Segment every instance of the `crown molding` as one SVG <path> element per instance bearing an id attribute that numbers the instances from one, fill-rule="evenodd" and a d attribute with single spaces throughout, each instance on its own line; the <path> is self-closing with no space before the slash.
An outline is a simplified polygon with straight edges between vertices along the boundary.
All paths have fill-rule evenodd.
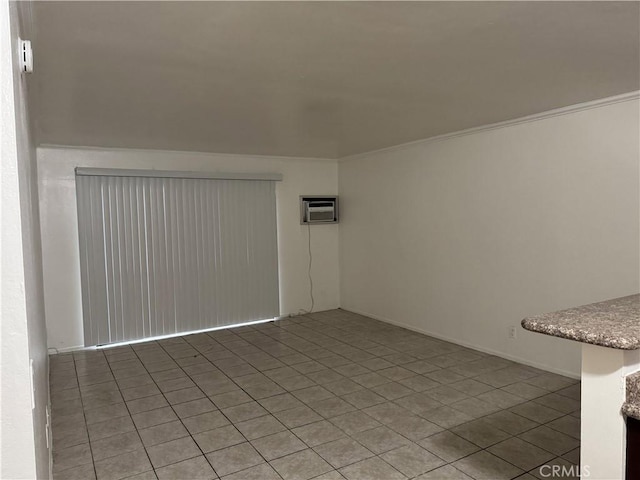
<path id="1" fill-rule="evenodd" d="M 90 146 L 78 145 L 72 145 L 45 143 L 41 143 L 37 145 L 37 150 L 65 150 L 88 151 L 102 153 L 117 153 L 130 154 L 153 155 L 173 155 L 185 157 L 231 158 L 282 161 L 323 162 L 329 163 L 333 163 L 337 162 L 338 158 L 331 158 L 300 156 L 285 156 L 269 155 L 250 153 L 245 154 L 239 153 L 211 152 L 198 151 L 176 150 L 147 149 L 143 148 L 117 147 Z"/>
<path id="2" fill-rule="evenodd" d="M 444 134 L 413 141 L 379 149 L 346 156 L 339 158 L 339 162 L 345 162 L 373 154 L 398 150 L 415 146 L 448 140 L 455 138 L 474 134 L 518 125 L 547 119 L 592 109 L 635 100 L 640 99 L 640 90 L 635 91 L 582 103 L 572 105 L 513 119 L 479 126 Z"/>

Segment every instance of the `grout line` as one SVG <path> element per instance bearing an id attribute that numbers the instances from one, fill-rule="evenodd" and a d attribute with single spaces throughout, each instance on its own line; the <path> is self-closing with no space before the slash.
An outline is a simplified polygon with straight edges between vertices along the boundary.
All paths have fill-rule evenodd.
<path id="1" fill-rule="evenodd" d="M 120 386 L 112 368 L 109 359 L 105 353 L 101 352 L 103 357 L 104 357 L 110 372 L 117 387 L 120 395 L 123 401 L 123 403 L 129 414 L 129 417 L 132 423 L 141 445 L 142 445 L 142 449 L 147 457 L 152 469 L 155 473 L 151 460 L 147 452 L 137 427 L 134 421 L 131 412 L 123 395 Z M 96 479 L 98 479 L 97 472 L 96 470 Z M 94 467 L 95 465 L 95 459 L 94 461 Z M 125 452 L 128 453 L 133 453 L 131 452 Z M 129 349 L 132 351 L 134 349 Z M 93 459 L 93 452 L 92 457 Z"/>
<path id="2" fill-rule="evenodd" d="M 214 472 L 219 478 L 221 477 L 216 470 L 209 460 L 206 456 L 206 454 L 195 440 L 192 434 L 184 423 L 182 418 L 178 415 L 173 406 L 168 400 L 158 385 L 155 383 L 176 416 L 181 423 L 183 427 L 188 433 L 190 438 L 200 451 L 202 455 L 210 466 Z M 211 401 L 202 389 L 193 380 L 176 361 L 176 359 L 164 348 L 162 344 L 158 343 L 159 347 L 168 355 L 169 355 L 176 364 L 179 369 L 187 376 L 207 399 Z M 156 382 L 154 378 L 152 376 L 152 381 Z M 236 431 L 242 435 L 243 434 L 236 429 Z M 220 412 L 223 416 L 225 415 L 221 412 Z M 215 404 L 211 403 L 215 406 Z"/>
<path id="3" fill-rule="evenodd" d="M 73 359 L 74 364 L 74 368 L 76 375 L 76 381 L 78 384 L 78 386 L 82 408 L 82 413 L 83 415 L 85 428 L 87 432 L 87 440 L 91 456 L 91 463 L 93 467 L 95 477 L 98 478 L 93 452 L 93 446 L 91 440 L 84 407 L 84 400 L 81 388 L 79 382 L 79 376 L 77 370 L 75 356 Z M 53 438 L 53 432 L 52 435 Z"/>
<path id="4" fill-rule="evenodd" d="M 188 373 L 184 371 L 183 367 L 177 363 L 175 358 L 165 349 L 163 345 L 159 344 L 160 348 L 162 348 L 173 360 L 182 371 L 196 386 L 211 403 L 216 407 L 220 414 L 224 416 L 230 424 L 245 440 L 247 442 L 253 447 L 253 446 L 243 433 L 235 426 L 235 423 L 230 420 L 224 413 L 221 409 L 217 407 L 214 402 L 212 402 L 209 396 L 205 394 L 205 393 L 198 385 Z M 199 444 L 193 438 L 193 436 L 186 426 L 182 420 L 177 414 L 173 408 L 173 405 L 170 404 L 176 415 L 181 422 L 186 431 L 190 434 L 189 435 L 211 467 L 219 478 L 223 478 L 222 477 L 211 463 L 207 457 L 205 452 L 201 448 Z M 189 342 L 186 340 L 183 341 L 199 353 L 198 354 L 207 360 L 207 362 L 211 363 L 215 368 L 219 370 L 217 366 L 207 358 L 203 356 L 203 354 L 198 350 Z M 222 449 L 215 450 L 213 451 L 218 451 L 233 447 L 238 445 L 231 445 L 227 447 L 223 447 Z M 264 457 L 258 452 L 264 461 L 268 463 Z M 236 385 L 243 391 L 244 391 L 237 383 Z M 233 379 L 229 378 L 234 384 Z M 152 381 L 153 379 L 155 383 L 155 378 L 154 380 L 152 376 Z M 221 428 L 220 426 L 216 428 Z M 212 453 L 211 451 L 207 453 Z M 251 466 L 247 468 L 252 468 Z M 187 357 L 182 357 L 185 358 Z M 258 418 L 260 417 L 255 417 Z M 203 433 L 205 432 L 200 432 Z"/>

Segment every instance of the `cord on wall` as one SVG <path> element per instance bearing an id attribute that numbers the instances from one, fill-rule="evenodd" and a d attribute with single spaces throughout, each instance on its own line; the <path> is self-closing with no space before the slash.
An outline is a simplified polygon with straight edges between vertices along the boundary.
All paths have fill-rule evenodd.
<path id="1" fill-rule="evenodd" d="M 312 265 L 312 259 L 311 236 L 311 224 L 307 222 L 308 236 L 308 257 L 309 255 L 308 272 L 309 284 L 310 288 L 309 295 L 310 293 L 311 306 L 309 310 L 304 310 L 302 309 L 298 312 L 301 314 L 308 314 L 312 313 L 314 309 L 315 301 L 313 293 Z"/>

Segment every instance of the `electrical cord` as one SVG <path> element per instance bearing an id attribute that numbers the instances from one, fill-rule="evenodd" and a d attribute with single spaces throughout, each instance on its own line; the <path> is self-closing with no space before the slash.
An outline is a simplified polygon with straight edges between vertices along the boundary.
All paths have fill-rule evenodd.
<path id="1" fill-rule="evenodd" d="M 311 301 L 311 306 L 309 310 L 302 310 L 304 309 L 299 310 L 299 314 L 309 314 L 313 312 L 315 304 L 315 301 L 313 291 L 312 265 L 312 261 L 311 234 L 310 223 L 307 223 L 308 231 L 308 251 L 309 259 L 308 270 L 308 274 L 310 289 L 309 293 Z"/>
<path id="2" fill-rule="evenodd" d="M 311 235 L 310 224 L 308 224 L 308 244 L 309 262 L 308 273 L 310 288 L 311 307 L 309 313 L 313 312 L 315 302 L 313 292 L 312 266 L 312 258 L 311 239 Z"/>

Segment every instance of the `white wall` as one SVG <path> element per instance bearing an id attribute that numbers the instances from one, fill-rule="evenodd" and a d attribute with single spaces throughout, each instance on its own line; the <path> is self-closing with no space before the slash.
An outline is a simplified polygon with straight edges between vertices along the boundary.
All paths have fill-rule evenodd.
<path id="1" fill-rule="evenodd" d="M 84 149 L 48 147 L 38 149 L 38 167 L 43 246 L 45 301 L 49 347 L 64 349 L 80 347 L 83 343 L 76 202 L 74 169 L 77 165 L 111 168 L 125 168 L 264 173 L 283 173 L 284 179 L 277 186 L 281 311 L 283 315 L 310 308 L 309 285 L 307 274 L 308 262 L 307 227 L 299 225 L 299 194 L 337 194 L 337 162 L 332 160 L 210 154 L 158 151 L 105 149 Z M 311 226 L 315 311 L 337 308 L 339 304 L 338 225 Z"/>
<path id="2" fill-rule="evenodd" d="M 2 67 L 1 71 L 2 125 L 1 133 L 2 161 L 1 174 L 2 202 L 1 209 L 2 283 L 0 360 L 2 393 L 1 420 L 1 456 L 0 479 L 49 478 L 50 457 L 46 439 L 46 409 L 49 401 L 48 388 L 48 366 L 42 281 L 42 269 L 36 171 L 36 152 L 30 126 L 27 101 L 29 79 L 19 73 L 17 62 L 18 37 L 31 38 L 31 4 L 27 2 L 1 2 L 0 7 Z M 33 410 L 30 366 L 33 359 Z"/>
<path id="3" fill-rule="evenodd" d="M 553 370 L 577 375 L 581 369 L 579 344 L 524 331 L 518 326 L 523 317 L 639 292 L 639 104 L 637 99 L 437 141 L 427 141 L 343 159 L 338 168 L 341 199 L 340 249 L 341 259 L 341 307 L 394 322 L 447 339 Z M 508 339 L 508 327 L 518 325 L 516 340 Z"/>

